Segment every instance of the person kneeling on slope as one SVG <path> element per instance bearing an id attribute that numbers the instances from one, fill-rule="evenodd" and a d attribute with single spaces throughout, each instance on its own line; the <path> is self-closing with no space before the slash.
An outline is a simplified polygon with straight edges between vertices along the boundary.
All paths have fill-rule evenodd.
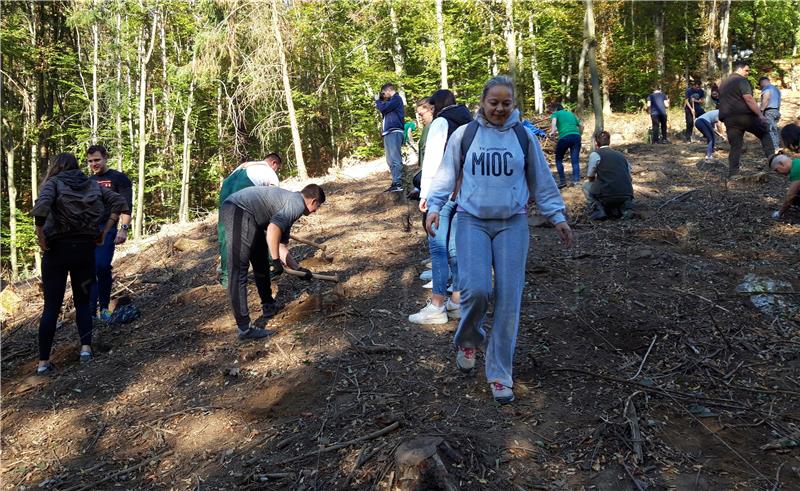
<path id="1" fill-rule="evenodd" d="M 777 154 L 769 159 L 769 166 L 773 171 L 787 176 L 789 182 L 789 186 L 783 203 L 780 209 L 771 214 L 773 219 L 780 219 L 788 210 L 800 211 L 800 158 L 796 158 L 792 159 L 788 156 L 783 154 Z"/>
<path id="2" fill-rule="evenodd" d="M 603 220 L 609 217 L 629 219 L 633 217 L 632 205 L 633 197 L 633 190 L 631 176 L 631 166 L 623 154 L 610 148 L 610 133 L 603 131 L 594 135 L 597 149 L 590 154 L 587 175 L 590 181 L 583 186 L 583 191 L 590 209 L 592 220 Z"/>

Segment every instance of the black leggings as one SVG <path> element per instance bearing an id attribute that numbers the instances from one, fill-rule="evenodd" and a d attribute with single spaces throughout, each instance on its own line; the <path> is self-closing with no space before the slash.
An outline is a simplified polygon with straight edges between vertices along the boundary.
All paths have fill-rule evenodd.
<path id="1" fill-rule="evenodd" d="M 44 254 L 42 260 L 42 281 L 44 293 L 44 306 L 39 328 L 39 352 L 40 360 L 49 360 L 58 320 L 65 293 L 67 276 L 70 275 L 76 316 L 76 321 L 82 345 L 91 345 L 92 331 L 92 323 L 90 307 L 90 291 L 94 281 L 95 257 L 95 243 L 91 240 L 75 242 L 57 242 L 48 244 L 49 248 Z"/>
<path id="2" fill-rule="evenodd" d="M 651 114 L 652 130 L 652 142 L 655 143 L 659 141 L 659 126 L 661 131 L 661 137 L 662 141 L 667 141 L 667 116 L 659 114 Z"/>

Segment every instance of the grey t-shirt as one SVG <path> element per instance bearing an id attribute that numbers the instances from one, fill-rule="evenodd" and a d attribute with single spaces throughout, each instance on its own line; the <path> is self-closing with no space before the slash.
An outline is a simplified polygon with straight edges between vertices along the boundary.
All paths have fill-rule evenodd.
<path id="1" fill-rule="evenodd" d="M 289 239 L 289 231 L 294 222 L 304 214 L 305 208 L 305 202 L 301 193 L 273 187 L 252 186 L 232 194 L 224 202 L 231 203 L 250 213 L 255 219 L 257 226 L 265 228 L 270 224 L 274 224 L 279 227 L 282 233 L 281 242 L 287 243 Z"/>

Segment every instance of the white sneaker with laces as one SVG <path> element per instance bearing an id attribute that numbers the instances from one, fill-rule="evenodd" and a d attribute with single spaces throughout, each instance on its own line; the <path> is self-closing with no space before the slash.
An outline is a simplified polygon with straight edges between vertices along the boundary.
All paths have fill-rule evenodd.
<path id="1" fill-rule="evenodd" d="M 448 322 L 447 311 L 445 305 L 438 307 L 432 304 L 431 300 L 427 300 L 427 305 L 415 314 L 409 315 L 408 321 L 417 324 L 443 324 Z"/>
<path id="2" fill-rule="evenodd" d="M 476 349 L 472 348 L 465 348 L 459 347 L 457 352 L 456 359 L 456 364 L 459 370 L 463 372 L 469 372 L 474 369 L 475 365 L 475 357 Z"/>
<path id="3" fill-rule="evenodd" d="M 432 281 L 429 281 L 429 282 L 423 285 L 422 287 L 426 289 L 432 289 L 433 285 Z"/>
<path id="4" fill-rule="evenodd" d="M 460 303 L 455 303 L 448 299 L 446 305 L 447 314 L 450 319 L 460 319 L 461 317 Z"/>
<path id="5" fill-rule="evenodd" d="M 515 399 L 512 389 L 500 383 L 496 382 L 489 383 L 491 389 L 494 400 L 500 404 L 507 404 L 513 402 Z"/>

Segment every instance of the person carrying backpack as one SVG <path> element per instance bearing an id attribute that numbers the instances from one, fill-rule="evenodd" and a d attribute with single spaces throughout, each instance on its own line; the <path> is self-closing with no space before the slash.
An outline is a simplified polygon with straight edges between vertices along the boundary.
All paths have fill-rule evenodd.
<path id="1" fill-rule="evenodd" d="M 493 77 L 484 87 L 476 120 L 457 129 L 449 140 L 443 161 L 433 180 L 428 198 L 427 228 L 430 235 L 437 234 L 441 210 L 459 180 L 461 184 L 456 198 L 458 231 L 456 243 L 459 258 L 467 258 L 459 264 L 459 285 L 461 289 L 461 318 L 454 340 L 457 349 L 456 366 L 467 373 L 475 367 L 475 351 L 484 345 L 487 336 L 481 325 L 487 313 L 490 295 L 494 294 L 494 310 L 492 334 L 486 347 L 485 371 L 494 399 L 500 404 L 514 401 L 512 370 L 521 303 L 529 238 L 527 218 L 527 207 L 530 197 L 534 197 L 539 211 L 551 221 L 566 247 L 572 246 L 572 232 L 565 218 L 565 206 L 539 144 L 519 122 L 519 112 L 515 107 L 513 82 L 507 77 Z M 494 289 L 492 283 L 492 268 L 494 268 Z"/>
<path id="2" fill-rule="evenodd" d="M 91 180 L 80 170 L 75 155 L 61 152 L 55 159 L 49 169 L 31 214 L 34 218 L 38 243 L 43 252 L 42 263 L 42 282 L 44 294 L 44 306 L 39 328 L 39 362 L 36 373 L 44 376 L 55 369 L 49 360 L 58 319 L 66 288 L 67 273 L 70 277 L 76 314 L 76 322 L 81 339 L 80 362 L 91 361 L 92 316 L 90 304 L 90 291 L 94 282 L 96 244 L 102 244 L 122 213 L 130 213 L 129 206 L 123 197 Z M 107 208 L 110 214 L 99 234 L 99 223 Z"/>
<path id="3" fill-rule="evenodd" d="M 457 278 L 456 248 L 455 244 L 456 228 L 453 219 L 455 215 L 455 202 L 449 199 L 439 212 L 439 222 L 436 234 L 429 236 L 429 247 L 432 263 L 431 298 L 424 308 L 408 317 L 409 322 L 420 324 L 445 324 L 449 318 L 460 318 L 460 296 Z M 443 89 L 435 92 L 429 99 L 434 108 L 434 118 L 426 137 L 426 147 L 422 167 L 419 210 L 424 214 L 427 210 L 427 200 L 432 180 L 442 162 L 448 139 L 457 128 L 472 121 L 472 115 L 465 105 L 457 105 L 454 94 L 450 90 Z M 453 279 L 452 298 L 447 299 L 448 278 Z"/>

